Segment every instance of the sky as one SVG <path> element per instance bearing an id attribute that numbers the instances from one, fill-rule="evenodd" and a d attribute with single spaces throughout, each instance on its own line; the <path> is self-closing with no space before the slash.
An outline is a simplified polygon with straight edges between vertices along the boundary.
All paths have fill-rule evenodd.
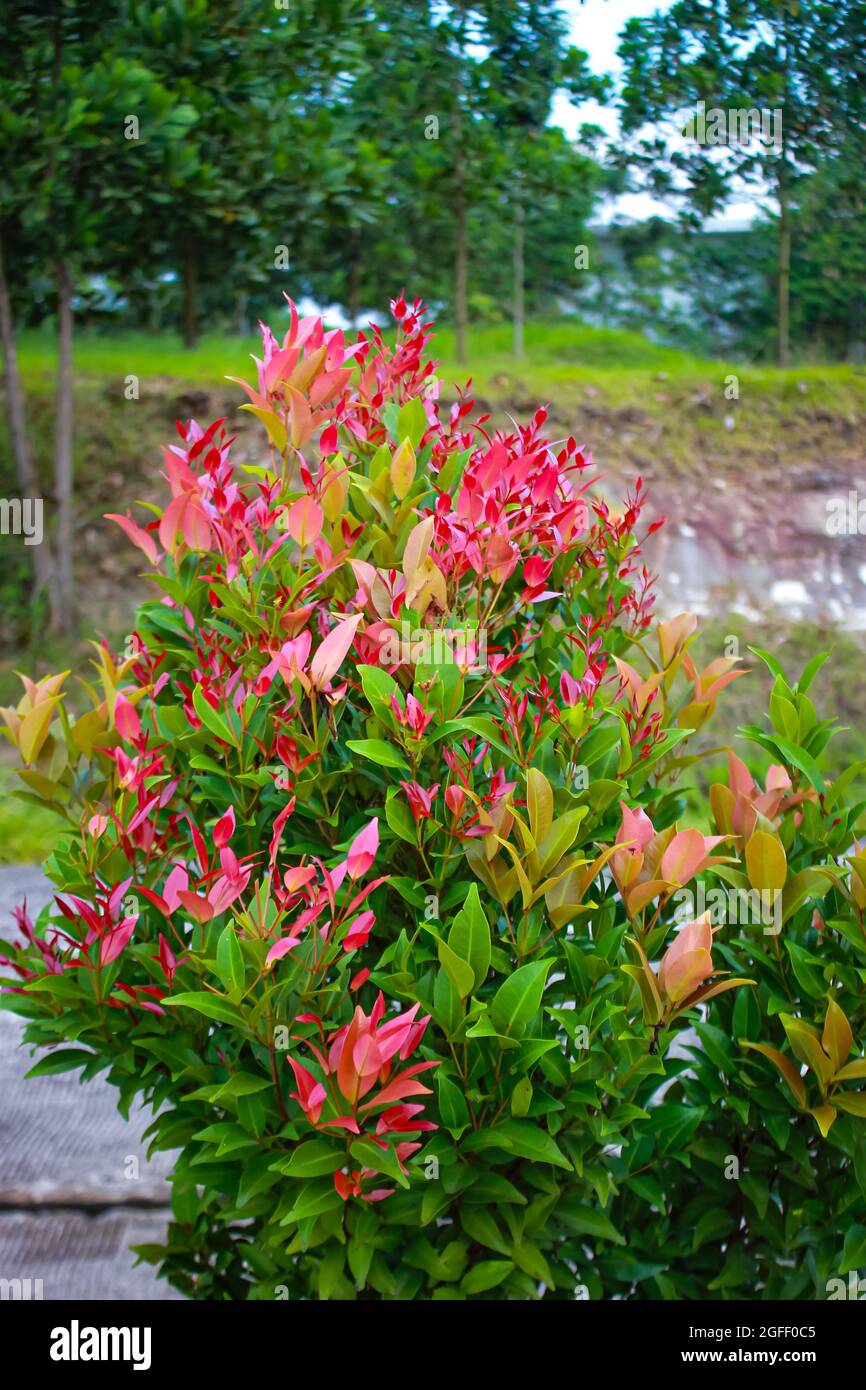
<path id="1" fill-rule="evenodd" d="M 627 20 L 634 17 L 645 17 L 657 11 L 668 9 L 673 0 L 582 0 L 561 0 L 563 10 L 569 15 L 571 23 L 571 39 L 575 46 L 587 52 L 591 69 L 598 74 L 607 73 L 617 77 L 622 71 L 617 55 L 619 36 Z M 612 106 L 603 107 L 594 101 L 575 106 L 560 95 L 554 105 L 553 120 L 574 137 L 581 124 L 597 124 L 615 139 L 618 130 L 617 114 Z M 640 219 L 655 215 L 671 218 L 673 208 L 644 193 L 634 193 L 607 200 L 596 212 L 597 221 L 608 222 L 615 216 Z M 707 225 L 712 227 L 739 226 L 752 220 L 758 209 L 754 200 L 731 203 L 722 215 L 712 219 Z"/>

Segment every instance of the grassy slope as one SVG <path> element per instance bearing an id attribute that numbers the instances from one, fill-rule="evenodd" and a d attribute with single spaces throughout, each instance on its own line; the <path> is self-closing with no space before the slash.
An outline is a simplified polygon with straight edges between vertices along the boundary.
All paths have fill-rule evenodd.
<path id="1" fill-rule="evenodd" d="M 589 327 L 570 319 L 526 325 L 526 358 L 515 359 L 511 350 L 511 330 L 508 324 L 471 329 L 469 339 L 471 373 L 477 392 L 498 397 L 517 381 L 534 399 L 557 399 L 590 383 L 598 385 L 611 403 L 645 403 L 648 387 L 656 387 L 662 374 L 683 387 L 723 386 L 726 375 L 734 373 L 739 376 L 741 393 L 752 389 L 794 404 L 802 395 L 802 384 L 821 387 L 827 409 L 866 400 L 866 370 L 844 365 L 795 367 L 788 370 L 703 359 L 671 347 L 653 343 L 637 332 Z M 177 336 L 118 335 L 110 337 L 81 332 L 76 338 L 75 359 L 78 373 L 112 377 L 134 374 L 144 379 L 170 379 L 203 387 L 224 383 L 226 375 L 247 376 L 251 369 L 250 354 L 259 352 L 259 338 L 205 337 L 194 350 L 185 350 Z M 28 387 L 37 388 L 53 377 L 56 363 L 53 339 L 42 333 L 21 335 L 20 364 Z M 432 349 L 441 362 L 439 374 L 445 383 L 465 380 L 470 371 L 455 362 L 453 332 L 445 326 L 437 331 Z M 280 333 L 280 320 L 274 320 L 274 331 Z"/>
<path id="2" fill-rule="evenodd" d="M 453 385 L 471 378 L 478 405 L 491 411 L 496 424 L 506 424 L 506 412 L 524 419 L 538 403 L 551 405 L 553 435 L 573 433 L 595 450 L 605 469 L 630 478 L 657 460 L 670 478 L 693 476 L 705 458 L 717 471 L 735 475 L 762 466 L 786 451 L 818 458 L 837 454 L 843 432 L 860 435 L 866 411 L 866 369 L 844 365 L 794 367 L 788 370 L 703 359 L 650 341 L 638 333 L 589 327 L 572 320 L 527 324 L 525 359 L 513 358 L 509 325 L 473 328 L 469 336 L 469 367 L 456 364 L 452 331 L 446 327 L 437 332 L 433 344 L 445 398 L 453 397 Z M 173 336 L 123 335 L 109 338 L 82 332 L 76 340 L 75 356 L 81 391 L 110 391 L 122 399 L 125 376 L 138 376 L 142 399 L 186 386 L 222 394 L 212 413 L 232 408 L 245 397 L 226 377 L 255 378 L 250 355 L 259 351 L 258 339 L 206 337 L 190 352 Z M 29 391 L 43 398 L 51 389 L 55 372 L 54 346 L 49 336 L 23 336 L 20 361 Z M 737 377 L 739 396 L 734 402 L 725 397 L 726 380 Z M 275 318 L 273 328 L 279 333 L 283 320 Z"/>

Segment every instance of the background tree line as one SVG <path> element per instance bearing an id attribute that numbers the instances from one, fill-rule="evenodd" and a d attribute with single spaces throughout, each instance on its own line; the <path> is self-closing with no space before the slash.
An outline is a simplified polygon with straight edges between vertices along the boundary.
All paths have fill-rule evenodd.
<path id="1" fill-rule="evenodd" d="M 404 286 L 453 323 L 461 361 L 473 319 L 510 317 L 515 355 L 522 355 L 524 319 L 569 312 L 667 334 L 700 347 L 788 359 L 792 350 L 856 356 L 863 337 L 865 0 L 679 0 L 664 13 L 628 23 L 621 37 L 623 89 L 590 73 L 586 55 L 568 41 L 569 21 L 557 0 L 280 0 L 56 0 L 52 7 L 3 0 L 4 40 L 0 52 L 0 313 L 10 437 L 21 495 L 41 495 L 16 359 L 16 333 L 43 324 L 57 333 L 58 364 L 52 497 L 56 520 L 48 544 L 34 548 L 35 583 L 49 594 L 52 627 L 73 627 L 73 356 L 75 327 L 84 322 L 147 330 L 178 329 L 191 347 L 203 330 L 246 333 L 284 289 L 341 307 L 353 319 Z M 678 125 L 699 100 L 721 108 L 767 106 L 783 110 L 783 143 L 708 149 L 677 137 Z M 595 233 L 589 229 L 602 195 L 640 186 L 668 199 L 679 220 Z M 573 142 L 549 119 L 556 93 L 618 104 L 622 138 L 608 143 L 587 126 Z M 750 184 L 767 192 L 768 216 L 743 238 L 706 238 L 701 228 Z M 589 247 L 589 268 L 575 266 L 579 245 Z"/>

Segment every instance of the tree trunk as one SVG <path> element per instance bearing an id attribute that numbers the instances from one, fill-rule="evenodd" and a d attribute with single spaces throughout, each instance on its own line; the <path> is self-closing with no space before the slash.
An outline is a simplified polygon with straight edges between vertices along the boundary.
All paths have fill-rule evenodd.
<path id="1" fill-rule="evenodd" d="M 236 333 L 238 337 L 245 338 L 249 336 L 251 332 L 248 309 L 249 301 L 249 296 L 245 291 L 241 291 L 237 294 L 236 301 Z"/>
<path id="2" fill-rule="evenodd" d="M 783 369 L 789 365 L 790 349 L 790 277 L 791 255 L 791 230 L 789 201 L 786 177 L 780 171 L 779 197 L 780 209 L 779 235 L 778 298 L 777 320 L 778 366 Z"/>
<path id="3" fill-rule="evenodd" d="M 455 233 L 456 237 L 455 258 L 455 352 L 457 363 L 464 364 L 467 359 L 467 288 L 468 262 L 466 212 L 465 200 L 461 178 L 457 185 L 457 190 L 455 201 Z"/>
<path id="4" fill-rule="evenodd" d="M 513 252 L 513 351 L 515 358 L 524 358 L 524 267 L 525 221 L 524 208 L 521 193 L 518 189 L 515 208 Z"/>
<path id="5" fill-rule="evenodd" d="M 789 24 L 789 7 L 783 4 L 781 11 L 783 72 L 784 76 L 781 105 L 782 111 L 781 145 L 776 173 L 780 216 L 779 221 L 777 322 L 777 363 L 780 368 L 788 367 L 790 348 L 790 289 L 791 235 L 788 148 L 787 139 L 789 101 L 791 90 L 791 64 L 792 42 Z"/>
<path id="6" fill-rule="evenodd" d="M 73 553 L 73 376 L 72 345 L 73 333 L 72 282 L 67 261 L 61 260 L 57 267 L 58 311 L 58 371 L 56 405 L 55 467 L 55 497 L 57 508 L 56 548 L 57 562 L 58 610 L 52 621 L 52 628 L 68 635 L 74 631 L 76 618 Z"/>
<path id="7" fill-rule="evenodd" d="M 18 486 L 23 498 L 41 499 L 41 490 L 27 430 L 24 397 L 18 367 L 14 322 L 5 271 L 2 241 L 0 237 L 0 338 L 4 355 L 6 404 L 11 447 Z M 35 598 L 44 588 L 47 592 L 53 610 L 56 598 L 48 537 L 44 536 L 40 545 L 27 547 L 33 568 Z"/>
<path id="8" fill-rule="evenodd" d="M 198 338 L 197 299 L 197 264 L 193 247 L 190 242 L 185 252 L 183 263 L 183 340 L 186 348 L 193 349 L 196 345 Z"/>
<path id="9" fill-rule="evenodd" d="M 454 305 L 455 342 L 455 354 L 458 364 L 465 364 L 467 357 L 467 300 L 468 254 L 467 213 L 462 127 L 463 72 L 466 16 L 465 9 L 461 9 L 460 22 L 454 66 L 454 101 L 452 117 L 452 135 L 454 144 L 453 165 L 454 212 L 455 226 Z"/>

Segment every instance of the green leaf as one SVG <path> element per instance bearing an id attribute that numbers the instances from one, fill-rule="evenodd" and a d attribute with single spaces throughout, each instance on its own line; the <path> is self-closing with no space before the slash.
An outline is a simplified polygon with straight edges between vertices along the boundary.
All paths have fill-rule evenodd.
<path id="1" fill-rule="evenodd" d="M 770 1185 L 766 1177 L 745 1172 L 740 1175 L 739 1183 L 742 1189 L 755 1206 L 760 1220 L 763 1221 L 769 1206 L 770 1198 Z"/>
<path id="2" fill-rule="evenodd" d="M 784 736 L 793 740 L 797 739 L 799 732 L 799 717 L 796 709 L 792 703 L 774 691 L 771 695 L 769 701 L 769 712 L 771 721 L 775 730 Z"/>
<path id="3" fill-rule="evenodd" d="M 328 1251 L 319 1264 L 317 1278 L 318 1298 L 323 1301 L 328 1301 L 334 1292 L 343 1272 L 345 1253 L 341 1246 Z"/>
<path id="4" fill-rule="evenodd" d="M 289 1177 L 304 1178 L 328 1175 L 341 1168 L 345 1160 L 345 1153 L 320 1139 L 312 1139 L 299 1144 L 288 1158 L 282 1158 L 268 1166 L 272 1170 Z"/>
<path id="5" fill-rule="evenodd" d="M 511 1114 L 518 1118 L 526 1115 L 531 1105 L 533 1094 L 533 1086 L 528 1076 L 522 1076 L 516 1083 L 511 1096 Z"/>
<path id="6" fill-rule="evenodd" d="M 166 997 L 160 1001 L 163 1006 L 190 1008 L 212 1019 L 235 1024 L 245 1025 L 244 1015 L 236 1006 L 219 994 L 203 991 L 199 992 L 188 992 Z"/>
<path id="7" fill-rule="evenodd" d="M 463 1092 L 440 1068 L 437 1077 L 439 1112 L 442 1123 L 452 1134 L 454 1138 L 459 1138 L 470 1122 L 468 1107 Z"/>
<path id="8" fill-rule="evenodd" d="M 537 1245 L 531 1242 L 523 1240 L 515 1243 L 512 1249 L 512 1254 L 516 1265 L 534 1280 L 542 1281 L 552 1288 L 554 1281 L 548 1263 Z"/>
<path id="9" fill-rule="evenodd" d="M 382 718 L 382 711 L 393 720 L 393 709 L 390 702 L 392 698 L 397 700 L 398 705 L 402 704 L 399 687 L 392 677 L 380 667 L 360 664 L 357 669 L 360 676 L 363 690 L 377 717 Z"/>
<path id="10" fill-rule="evenodd" d="M 839 1272 L 844 1275 L 852 1271 L 859 1271 L 862 1266 L 866 1265 L 866 1225 L 860 1224 L 855 1224 L 850 1226 L 845 1234 L 842 1265 Z"/>
<path id="11" fill-rule="evenodd" d="M 840 1091 L 833 1094 L 831 1098 L 834 1106 L 856 1116 L 866 1118 L 866 1093 L 862 1092 Z"/>
<path id="12" fill-rule="evenodd" d="M 517 969 L 499 988 L 490 1005 L 490 1017 L 497 1031 L 506 1035 L 523 1033 L 539 1009 L 546 980 L 552 960 L 531 962 Z"/>
<path id="13" fill-rule="evenodd" d="M 823 776 L 817 763 L 806 751 L 782 736 L 777 734 L 771 737 L 755 726 L 741 726 L 738 731 L 778 757 L 780 761 L 797 768 L 803 772 L 817 792 L 823 796 L 825 790 L 825 784 Z"/>
<path id="14" fill-rule="evenodd" d="M 434 987 L 433 1014 L 436 1021 L 445 1031 L 449 1038 L 453 1038 L 462 1025 L 465 1014 L 465 1009 L 458 992 L 445 970 L 441 968 L 437 973 Z"/>
<path id="15" fill-rule="evenodd" d="M 646 1132 L 655 1135 L 659 1153 L 682 1153 L 694 1135 L 705 1114 L 705 1107 L 699 1106 L 679 1105 L 665 1102 L 653 1109 L 651 1119 L 646 1126 Z"/>
<path id="16" fill-rule="evenodd" d="M 415 823 L 408 806 L 403 798 L 402 792 L 396 788 L 390 787 L 387 794 L 385 808 L 385 819 L 390 829 L 400 838 L 413 846 L 417 845 L 417 835 Z"/>
<path id="17" fill-rule="evenodd" d="M 696 1252 L 702 1245 L 708 1241 L 719 1243 L 731 1232 L 735 1225 L 735 1219 L 730 1213 L 720 1209 L 713 1209 L 703 1214 L 695 1225 L 692 1242 L 692 1253 Z"/>
<path id="18" fill-rule="evenodd" d="M 445 940 L 439 939 L 438 944 L 438 957 L 441 965 L 448 975 L 461 999 L 465 999 L 472 991 L 475 978 L 472 966 L 466 961 L 460 958 Z"/>
<path id="19" fill-rule="evenodd" d="M 401 440 L 407 437 L 411 440 L 413 448 L 417 450 L 422 439 L 428 427 L 427 417 L 423 402 L 420 397 L 416 396 L 410 398 L 400 409 L 397 418 L 396 437 Z"/>
<path id="20" fill-rule="evenodd" d="M 485 1208 L 462 1207 L 460 1214 L 460 1220 L 464 1230 L 471 1239 L 501 1255 L 510 1255 L 510 1246 L 503 1236 L 491 1212 Z"/>
<path id="21" fill-rule="evenodd" d="M 572 846 L 579 832 L 581 823 L 588 813 L 589 809 L 588 805 L 581 805 L 571 809 L 554 821 L 550 829 L 538 845 L 538 855 L 540 863 L 539 877 L 543 877 L 556 866 Z"/>
<path id="22" fill-rule="evenodd" d="M 755 646 L 749 646 L 747 649 L 762 659 L 773 675 L 787 683 L 784 670 L 779 661 L 770 653 Z"/>
<path id="23" fill-rule="evenodd" d="M 237 743 L 235 735 L 225 718 L 212 708 L 204 696 L 200 685 L 196 685 L 193 694 L 193 704 L 197 714 L 206 728 L 217 737 L 235 747 Z"/>
<path id="24" fill-rule="evenodd" d="M 618 1245 L 626 1245 L 626 1239 L 616 1228 L 602 1210 L 584 1204 L 576 1199 L 569 1199 L 568 1203 L 561 1203 L 558 1209 L 564 1223 L 570 1230 L 597 1238 L 608 1240 Z"/>
<path id="25" fill-rule="evenodd" d="M 481 903 L 477 885 L 473 883 L 469 889 L 462 910 L 457 914 L 449 932 L 448 945 L 455 954 L 471 966 L 474 979 L 474 988 L 478 989 L 485 980 L 490 969 L 492 944 L 489 924 Z"/>
<path id="26" fill-rule="evenodd" d="M 321 1183 L 311 1184 L 301 1192 L 294 1206 L 280 1221 L 280 1226 L 286 1226 L 314 1217 L 320 1216 L 343 1206 L 343 1201 L 332 1182 L 325 1184 Z"/>
<path id="27" fill-rule="evenodd" d="M 804 694 L 809 688 L 815 676 L 829 657 L 830 652 L 821 652 L 809 660 L 805 668 L 802 675 L 797 683 L 797 691 Z"/>
<path id="28" fill-rule="evenodd" d="M 408 765 L 401 753 L 389 743 L 381 739 L 362 739 L 360 740 L 346 740 L 346 747 L 351 751 L 356 753 L 380 766 L 398 769 L 402 771 L 409 771 Z"/>
<path id="29" fill-rule="evenodd" d="M 393 1149 L 389 1146 L 384 1149 L 366 1138 L 353 1142 L 350 1146 L 350 1154 L 359 1164 L 386 1175 L 396 1181 L 404 1188 L 410 1187 L 409 1177 L 402 1170 Z"/>
<path id="30" fill-rule="evenodd" d="M 216 969 L 220 979 L 227 990 L 234 991 L 239 995 L 243 992 L 245 974 L 244 963 L 236 932 L 232 925 L 227 925 L 220 934 L 216 952 Z"/>
<path id="31" fill-rule="evenodd" d="M 510 1260 L 489 1260 L 477 1262 L 464 1277 L 460 1287 L 466 1294 L 473 1295 L 482 1293 L 500 1285 L 511 1273 L 515 1266 Z"/>
<path id="32" fill-rule="evenodd" d="M 831 872 L 811 867 L 807 867 L 789 875 L 786 881 L 783 897 L 783 922 L 788 920 L 809 898 L 824 898 L 833 885 L 833 876 Z"/>
<path id="33" fill-rule="evenodd" d="M 835 1069 L 833 1063 L 822 1047 L 820 1040 L 811 1027 L 800 1018 L 782 1012 L 779 1016 L 795 1056 L 809 1067 L 825 1086 L 832 1079 Z"/>
<path id="34" fill-rule="evenodd" d="M 229 1097 L 239 1099 L 256 1094 L 271 1087 L 273 1083 L 270 1077 L 243 1072 L 236 1072 L 226 1082 L 215 1090 L 212 1098 L 215 1100 Z"/>
<path id="35" fill-rule="evenodd" d="M 527 1197 L 501 1174 L 491 1171 L 483 1174 L 464 1195 L 464 1203 L 485 1203 L 527 1205 Z"/>
<path id="36" fill-rule="evenodd" d="M 804 992 L 815 999 L 823 998 L 826 990 L 823 974 L 825 962 L 786 937 L 784 945 L 791 959 L 792 967 L 797 980 Z"/>
<path id="37" fill-rule="evenodd" d="M 535 1162 L 550 1164 L 573 1172 L 573 1165 L 564 1155 L 550 1135 L 536 1124 L 527 1120 L 510 1119 L 494 1126 L 490 1132 L 495 1139 L 501 1139 L 509 1151 Z"/>
<path id="38" fill-rule="evenodd" d="M 40 1059 L 26 1074 L 26 1078 L 58 1074 L 72 1070 L 92 1062 L 97 1054 L 85 1049 L 74 1048 L 50 1052 Z"/>

